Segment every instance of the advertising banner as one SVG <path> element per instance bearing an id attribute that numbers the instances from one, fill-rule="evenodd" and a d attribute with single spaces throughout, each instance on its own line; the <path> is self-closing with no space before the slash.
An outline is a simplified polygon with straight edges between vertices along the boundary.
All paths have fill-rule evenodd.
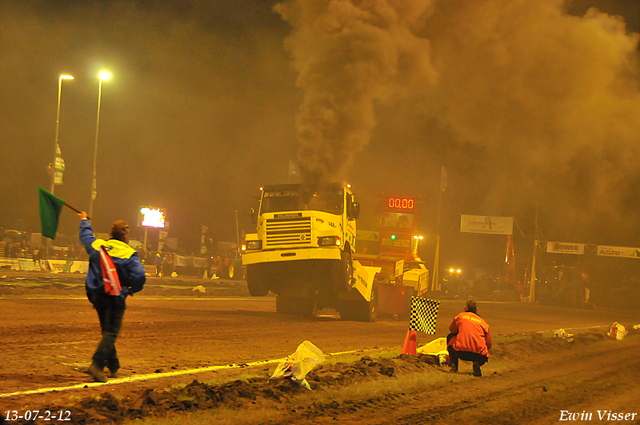
<path id="1" fill-rule="evenodd" d="M 62 260 L 47 260 L 48 269 L 52 272 L 56 273 L 65 272 L 70 272 L 71 266 L 73 262 L 72 261 Z"/>
<path id="2" fill-rule="evenodd" d="M 583 255 L 585 250 L 585 244 L 576 243 L 556 242 L 547 242 L 547 253 L 555 253 L 570 254 Z"/>
<path id="3" fill-rule="evenodd" d="M 597 248 L 597 255 L 600 256 L 612 257 L 633 258 L 640 258 L 640 248 L 624 247 L 605 246 L 599 245 Z"/>
<path id="4" fill-rule="evenodd" d="M 194 257 L 193 260 L 193 266 L 197 268 L 203 268 L 207 267 L 208 263 L 208 258 Z"/>
<path id="5" fill-rule="evenodd" d="M 9 268 L 12 270 L 19 270 L 19 263 L 17 259 L 10 259 L 0 258 L 0 267 L 5 268 Z"/>
<path id="6" fill-rule="evenodd" d="M 56 144 L 56 153 L 54 167 L 54 185 L 63 185 L 63 175 L 65 168 L 65 163 L 61 156 L 61 151 L 59 145 Z"/>
<path id="7" fill-rule="evenodd" d="M 191 257 L 176 255 L 176 259 L 175 264 L 176 267 L 187 267 L 192 265 L 193 263 L 193 257 Z"/>
<path id="8" fill-rule="evenodd" d="M 40 268 L 39 264 L 30 259 L 19 259 L 19 269 L 22 271 L 31 271 L 40 270 Z"/>
<path id="9" fill-rule="evenodd" d="M 61 260 L 45 260 L 45 267 L 52 272 L 57 273 L 80 273 L 84 274 L 88 272 L 89 262 L 87 261 Z"/>
<path id="10" fill-rule="evenodd" d="M 461 224 L 460 231 L 463 232 L 489 234 L 509 235 L 513 234 L 513 217 L 499 217 L 487 216 L 465 215 L 461 215 Z"/>

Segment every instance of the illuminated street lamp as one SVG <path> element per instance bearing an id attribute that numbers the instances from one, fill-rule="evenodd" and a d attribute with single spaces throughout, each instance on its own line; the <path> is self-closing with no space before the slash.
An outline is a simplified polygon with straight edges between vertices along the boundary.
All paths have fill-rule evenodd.
<path id="1" fill-rule="evenodd" d="M 96 131 L 94 152 L 93 169 L 93 174 L 92 183 L 90 204 L 89 211 L 89 216 L 93 218 L 93 202 L 96 197 L 97 193 L 96 176 L 97 176 L 96 169 L 97 158 L 98 142 L 99 128 L 100 114 L 101 104 L 102 88 L 102 84 L 103 80 L 107 80 L 111 77 L 111 73 L 104 71 L 99 74 L 99 82 L 98 103 L 97 114 Z"/>
<path id="2" fill-rule="evenodd" d="M 60 109 L 61 100 L 62 80 L 73 80 L 74 76 L 63 74 L 59 76 L 58 91 L 57 106 L 56 129 L 55 135 L 54 154 L 53 161 L 51 167 L 51 193 L 54 194 L 55 180 L 55 171 L 58 148 L 59 125 Z"/>
<path id="3" fill-rule="evenodd" d="M 52 161 L 50 170 L 51 174 L 51 184 L 50 191 L 53 195 L 54 191 L 56 178 L 56 168 L 58 156 L 58 148 L 59 124 L 60 110 L 61 100 L 62 80 L 72 80 L 75 78 L 73 76 L 65 74 L 59 75 L 57 105 L 56 126 L 53 162 Z M 47 238 L 46 245 L 46 258 L 49 258 L 51 247 L 52 240 Z"/>

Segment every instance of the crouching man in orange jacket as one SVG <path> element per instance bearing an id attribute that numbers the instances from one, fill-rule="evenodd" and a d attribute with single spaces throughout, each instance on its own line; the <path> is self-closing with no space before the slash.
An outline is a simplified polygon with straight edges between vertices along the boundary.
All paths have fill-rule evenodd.
<path id="1" fill-rule="evenodd" d="M 492 344 L 489 326 L 486 321 L 477 314 L 477 306 L 475 300 L 468 300 L 465 305 L 464 311 L 456 316 L 453 320 L 449 328 L 451 333 L 447 336 L 448 350 L 450 358 L 451 368 L 451 372 L 458 372 L 458 367 L 459 359 L 473 362 L 473 376 L 482 376 L 481 366 L 488 361 L 489 352 L 488 351 Z"/>

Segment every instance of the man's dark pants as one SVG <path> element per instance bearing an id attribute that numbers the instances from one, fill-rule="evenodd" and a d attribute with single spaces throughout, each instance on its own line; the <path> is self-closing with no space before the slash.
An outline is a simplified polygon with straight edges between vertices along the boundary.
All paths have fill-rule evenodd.
<path id="1" fill-rule="evenodd" d="M 481 366 L 488 361 L 488 357 L 478 353 L 463 351 L 457 351 L 451 346 L 447 345 L 447 350 L 448 350 L 450 359 L 450 364 L 457 367 L 460 359 L 473 362 L 477 362 Z M 450 340 L 457 334 L 450 333 L 447 337 L 447 344 L 451 341 Z"/>
<path id="2" fill-rule="evenodd" d="M 115 346 L 115 342 L 120 330 L 126 306 L 125 301 L 119 296 L 111 296 L 104 293 L 91 294 L 91 301 L 98 314 L 102 331 L 102 339 L 97 348 L 93 358 L 93 362 L 101 371 L 106 365 L 110 371 L 114 372 L 119 369 L 119 362 Z"/>

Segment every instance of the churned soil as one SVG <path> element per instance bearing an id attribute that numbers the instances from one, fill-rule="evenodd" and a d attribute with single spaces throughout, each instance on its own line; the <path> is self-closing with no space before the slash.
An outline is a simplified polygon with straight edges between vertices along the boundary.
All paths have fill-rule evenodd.
<path id="1" fill-rule="evenodd" d="M 69 424 L 121 423 L 138 418 L 184 417 L 187 423 L 189 414 L 220 409 L 265 412 L 265 419 L 253 423 L 479 424 L 556 423 L 568 415 L 592 413 L 592 421 L 606 423 L 607 412 L 630 414 L 625 422 L 640 424 L 640 355 L 640 333 L 632 327 L 640 322 L 640 312 L 630 311 L 564 309 L 516 303 L 480 303 L 480 314 L 490 323 L 495 342 L 489 362 L 483 368 L 483 378 L 473 377 L 469 363 L 461 362 L 459 373 L 451 373 L 432 355 L 399 355 L 408 323 L 391 318 L 372 323 L 343 321 L 330 312 L 311 319 L 277 315 L 273 298 L 245 298 L 245 288 L 237 282 L 150 280 L 144 292 L 130 299 L 118 345 L 122 366 L 118 378 L 105 384 L 96 384 L 84 373 L 99 339 L 98 319 L 84 295 L 84 289 L 70 281 L 79 277 L 12 276 L 0 274 L 0 344 L 0 413 L 69 410 Z M 311 391 L 287 379 L 268 380 L 281 358 L 290 355 L 304 339 L 313 342 L 331 360 L 313 369 L 307 376 Z M 445 334 L 451 318 L 461 310 L 463 301 L 442 301 L 435 335 L 418 334 L 419 346 Z M 630 332 L 622 341 L 609 339 L 607 333 L 614 320 L 625 325 Z M 552 331 L 562 328 L 575 335 L 571 338 L 554 338 Z M 226 294 L 192 289 L 198 286 L 225 288 Z M 166 288 L 177 293 L 152 293 Z M 5 423 L 28 423 L 22 419 Z"/>

